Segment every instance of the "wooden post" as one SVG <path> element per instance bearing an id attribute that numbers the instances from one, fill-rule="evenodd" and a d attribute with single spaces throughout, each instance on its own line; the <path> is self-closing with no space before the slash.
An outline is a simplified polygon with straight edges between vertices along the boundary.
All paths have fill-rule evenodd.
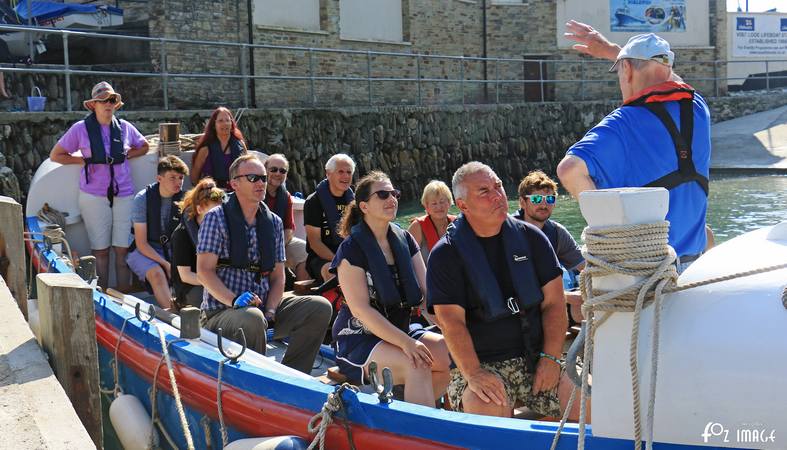
<path id="1" fill-rule="evenodd" d="M 0 196 L 0 267 L 0 273 L 4 279 L 24 316 L 27 320 L 27 302 L 28 298 L 25 275 L 25 257 L 23 239 L 23 215 L 21 205 L 10 197 Z"/>
<path id="2" fill-rule="evenodd" d="M 95 315 L 93 301 L 93 292 L 89 285 L 76 274 L 65 274 L 47 273 L 37 275 L 37 285 L 39 301 L 40 333 L 41 344 L 48 355 L 55 374 L 72 403 L 80 419 L 98 448 L 103 448 L 98 358 L 95 329 Z"/>

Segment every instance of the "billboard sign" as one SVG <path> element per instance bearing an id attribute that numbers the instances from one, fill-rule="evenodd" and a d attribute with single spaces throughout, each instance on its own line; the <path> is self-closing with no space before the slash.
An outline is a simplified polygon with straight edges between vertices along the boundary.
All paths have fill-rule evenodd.
<path id="1" fill-rule="evenodd" d="M 755 17 L 747 16 L 736 17 L 732 40 L 733 57 L 787 57 L 787 15 L 771 14 L 763 14 Z"/>
<path id="2" fill-rule="evenodd" d="M 670 32 L 686 32 L 686 6 L 687 0 L 610 0 L 610 32 L 637 32 L 642 33 L 653 32 L 657 33 Z"/>

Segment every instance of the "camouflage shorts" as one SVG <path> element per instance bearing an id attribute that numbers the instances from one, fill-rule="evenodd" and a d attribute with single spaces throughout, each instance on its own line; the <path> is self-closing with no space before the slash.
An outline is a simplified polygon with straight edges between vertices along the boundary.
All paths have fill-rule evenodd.
<path id="1" fill-rule="evenodd" d="M 544 416 L 560 417 L 560 405 L 557 394 L 557 389 L 547 392 L 541 392 L 535 395 L 530 394 L 535 376 L 527 371 L 525 361 L 521 356 L 504 361 L 487 363 L 481 363 L 482 368 L 500 377 L 504 384 L 509 404 L 518 405 L 522 404 L 531 410 Z M 468 385 L 458 369 L 452 369 L 450 382 L 447 391 L 452 406 L 455 411 L 462 411 L 461 399 Z"/>

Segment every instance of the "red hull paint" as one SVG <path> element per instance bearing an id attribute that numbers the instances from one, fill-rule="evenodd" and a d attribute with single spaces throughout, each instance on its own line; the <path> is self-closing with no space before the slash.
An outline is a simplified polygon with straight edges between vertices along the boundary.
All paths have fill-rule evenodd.
<path id="1" fill-rule="evenodd" d="M 235 428 L 252 436 L 296 435 L 309 440 L 313 437 L 307 433 L 307 425 L 313 413 L 243 391 L 222 383 L 222 398 L 225 422 Z M 187 405 L 217 420 L 216 389 L 216 379 L 173 361 L 173 367 L 181 397 Z M 416 450 L 458 448 L 417 438 L 380 431 L 353 424 L 352 429 L 354 442 L 357 448 L 391 449 L 399 450 L 403 448 Z M 121 362 L 152 384 L 155 367 L 159 364 L 161 354 L 148 351 L 136 342 L 127 338 L 121 341 L 119 355 Z M 97 342 L 109 351 L 113 352 L 120 332 L 97 317 L 96 322 Z M 350 449 L 345 429 L 340 425 L 333 424 L 328 431 L 326 439 L 326 449 Z M 165 364 L 160 367 L 157 381 L 159 390 L 172 394 Z"/>

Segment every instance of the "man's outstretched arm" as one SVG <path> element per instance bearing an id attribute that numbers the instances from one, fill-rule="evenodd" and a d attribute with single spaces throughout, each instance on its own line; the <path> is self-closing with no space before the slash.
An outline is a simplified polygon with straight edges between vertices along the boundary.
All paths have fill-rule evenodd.
<path id="1" fill-rule="evenodd" d="M 570 155 L 566 155 L 557 167 L 557 174 L 563 187 L 574 197 L 578 199 L 578 195 L 583 191 L 596 189 L 595 183 L 590 176 L 585 161 L 576 156 Z"/>

